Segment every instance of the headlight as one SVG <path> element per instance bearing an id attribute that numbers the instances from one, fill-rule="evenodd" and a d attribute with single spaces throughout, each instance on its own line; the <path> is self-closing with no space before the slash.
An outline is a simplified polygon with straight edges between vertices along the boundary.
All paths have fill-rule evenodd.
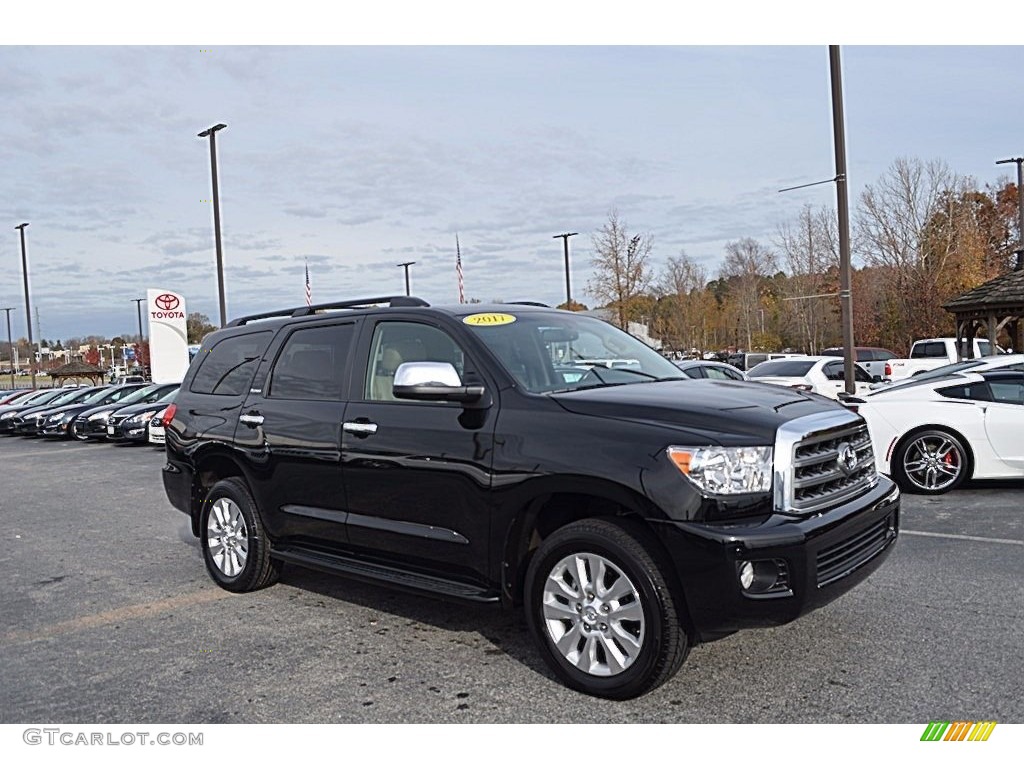
<path id="1" fill-rule="evenodd" d="M 773 468 L 773 448 L 758 446 L 730 447 L 707 446 L 699 447 L 671 446 L 667 450 L 669 457 L 680 471 L 703 492 L 712 495 L 732 495 L 769 492 L 771 488 Z"/>
<path id="2" fill-rule="evenodd" d="M 97 421 L 105 421 L 112 411 L 101 411 L 103 412 L 96 413 L 88 417 L 88 421 L 92 422 Z"/>
<path id="3" fill-rule="evenodd" d="M 9 413 L 0 414 L 0 420 L 7 420 L 11 419 L 15 416 L 15 412 L 7 412 Z"/>
<path id="4" fill-rule="evenodd" d="M 66 414 L 63 412 L 59 412 L 50 415 L 46 419 L 46 423 L 56 423 L 62 419 Z"/>

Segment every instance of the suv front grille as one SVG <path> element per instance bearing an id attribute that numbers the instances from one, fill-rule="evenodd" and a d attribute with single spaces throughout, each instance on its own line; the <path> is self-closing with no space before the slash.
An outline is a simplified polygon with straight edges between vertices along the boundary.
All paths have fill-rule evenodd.
<path id="1" fill-rule="evenodd" d="M 819 552 L 816 559 L 817 586 L 822 587 L 844 577 L 868 562 L 888 546 L 895 537 L 894 517 L 890 515 L 841 542 Z"/>
<path id="2" fill-rule="evenodd" d="M 809 420 L 797 419 L 780 429 L 776 447 L 776 508 L 786 513 L 810 514 L 839 504 L 856 496 L 877 482 L 874 453 L 866 424 L 852 413 L 844 414 L 833 413 Z M 800 430 L 801 422 L 808 427 Z"/>

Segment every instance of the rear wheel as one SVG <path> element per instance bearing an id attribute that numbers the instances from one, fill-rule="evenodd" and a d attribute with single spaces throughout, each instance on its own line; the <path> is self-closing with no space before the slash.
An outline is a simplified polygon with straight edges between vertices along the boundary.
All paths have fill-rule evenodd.
<path id="1" fill-rule="evenodd" d="M 534 555 L 526 576 L 526 617 L 541 653 L 551 670 L 568 686 L 588 694 L 613 699 L 629 699 L 646 693 L 673 677 L 688 653 L 689 642 L 680 620 L 681 606 L 668 581 L 669 568 L 641 530 L 611 520 L 591 519 L 570 524 L 547 537 Z"/>
<path id="2" fill-rule="evenodd" d="M 210 490 L 201 521 L 200 537 L 207 570 L 217 584 L 228 591 L 247 592 L 261 589 L 276 582 L 280 574 L 280 564 L 270 556 L 270 541 L 266 538 L 256 505 L 246 485 L 238 477 L 218 481 Z"/>
<path id="3" fill-rule="evenodd" d="M 958 437 L 942 429 L 932 429 L 913 434 L 902 442 L 893 454 L 893 475 L 900 488 L 908 492 L 932 495 L 941 494 L 955 489 L 967 479 L 970 469 L 969 453 Z"/>

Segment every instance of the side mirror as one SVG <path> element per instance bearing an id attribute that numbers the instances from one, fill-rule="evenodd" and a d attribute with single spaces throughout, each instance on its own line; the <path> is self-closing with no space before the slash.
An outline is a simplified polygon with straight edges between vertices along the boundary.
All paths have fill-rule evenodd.
<path id="1" fill-rule="evenodd" d="M 456 402 L 467 404 L 477 403 L 483 399 L 485 392 L 484 387 L 479 385 L 467 386 L 463 384 L 454 366 L 446 362 L 408 362 L 400 364 L 396 371 L 393 386 L 393 394 L 396 398 L 425 401 Z"/>

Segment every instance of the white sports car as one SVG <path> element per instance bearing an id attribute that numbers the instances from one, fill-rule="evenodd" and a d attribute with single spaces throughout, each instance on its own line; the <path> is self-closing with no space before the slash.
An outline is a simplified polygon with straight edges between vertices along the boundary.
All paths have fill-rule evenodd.
<path id="1" fill-rule="evenodd" d="M 878 470 L 891 476 L 904 491 L 925 494 L 940 494 L 954 489 L 969 479 L 1024 478 L 1024 373 L 1017 371 L 991 371 L 979 373 L 967 372 L 922 382 L 918 385 L 882 390 L 847 402 L 847 406 L 864 417 L 868 425 Z"/>

